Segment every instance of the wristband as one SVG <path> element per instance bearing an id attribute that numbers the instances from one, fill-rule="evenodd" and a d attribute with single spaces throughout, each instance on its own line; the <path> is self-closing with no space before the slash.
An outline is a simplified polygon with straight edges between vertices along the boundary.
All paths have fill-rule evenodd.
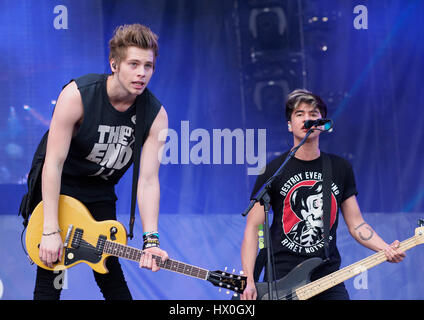
<path id="1" fill-rule="evenodd" d="M 143 250 L 148 248 L 155 247 L 160 247 L 159 238 L 159 236 L 157 232 L 149 232 L 143 234 Z"/>
<path id="2" fill-rule="evenodd" d="M 155 237 L 159 238 L 159 235 L 157 231 L 151 231 L 149 232 L 144 232 L 143 235 L 143 239 L 152 235 L 153 236 L 157 236 Z"/>

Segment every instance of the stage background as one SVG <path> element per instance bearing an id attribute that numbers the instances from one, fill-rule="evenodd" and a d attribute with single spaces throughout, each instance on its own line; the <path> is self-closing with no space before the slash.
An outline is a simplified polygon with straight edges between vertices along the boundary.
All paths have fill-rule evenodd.
<path id="1" fill-rule="evenodd" d="M 159 35 L 160 53 L 155 72 L 149 87 L 165 106 L 169 117 L 169 125 L 179 136 L 178 163 L 162 165 L 160 171 L 161 195 L 159 228 L 162 246 L 172 258 L 212 270 L 225 268 L 240 270 L 240 247 L 246 218 L 240 215 L 247 206 L 256 176 L 247 173 L 260 164 L 248 161 L 246 148 L 241 161 L 237 161 L 234 142 L 229 164 L 224 164 L 224 148 L 221 164 L 212 164 L 212 137 L 214 129 L 254 130 L 257 157 L 259 129 L 266 129 L 266 159 L 270 160 L 288 148 L 291 142 L 284 117 L 284 100 L 289 90 L 304 87 L 321 95 L 329 107 L 329 118 L 334 120 L 334 132 L 322 135 L 321 149 L 344 157 L 352 163 L 359 192 L 358 199 L 365 218 L 386 241 L 403 240 L 413 235 L 417 220 L 424 217 L 424 172 L 422 168 L 424 132 L 424 94 L 421 88 L 424 51 L 424 3 L 418 0 L 346 1 L 327 0 L 321 1 L 176 0 L 108 1 L 18 1 L 4 0 L 0 14 L 0 50 L 3 68 L 0 77 L 0 271 L 0 299 L 31 299 L 36 268 L 29 265 L 20 244 L 21 219 L 17 214 L 33 152 L 49 124 L 56 99 L 63 85 L 73 78 L 88 73 L 109 73 L 107 43 L 117 25 L 135 23 L 146 24 Z M 412 249 L 402 264 L 383 264 L 367 273 L 367 288 L 358 288 L 353 278 L 346 283 L 352 299 L 423 299 L 423 277 L 419 267 L 424 258 L 423 247 Z M 206 282 L 165 271 L 154 273 L 139 269 L 134 262 L 121 261 L 134 299 L 229 299 L 225 292 L 219 292 Z M 183 130 L 187 120 L 190 132 L 201 127 L 210 135 L 211 164 L 195 164 L 191 157 L 186 165 L 182 160 Z M 102 299 L 88 266 L 82 265 L 69 270 L 67 288 L 63 293 L 63 299 Z M 372 253 L 352 240 L 341 218 L 338 234 L 338 243 L 345 266 Z M 130 207 L 131 169 L 117 187 L 119 219 L 127 226 Z M 138 234 L 129 244 L 139 248 L 143 242 Z M 200 140 L 194 139 L 188 144 L 192 149 Z M 134 229 L 141 234 L 139 218 Z M 358 18 L 367 8 L 367 18 Z"/>

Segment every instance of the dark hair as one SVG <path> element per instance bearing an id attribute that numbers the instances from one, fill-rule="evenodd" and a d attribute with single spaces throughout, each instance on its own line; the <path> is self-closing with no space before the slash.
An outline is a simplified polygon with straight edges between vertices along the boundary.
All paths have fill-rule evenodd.
<path id="1" fill-rule="evenodd" d="M 323 118 L 327 117 L 327 106 L 320 97 L 305 89 L 296 89 L 288 95 L 288 99 L 286 103 L 285 111 L 286 121 L 290 121 L 293 111 L 298 107 L 300 103 L 304 102 L 318 108 Z"/>

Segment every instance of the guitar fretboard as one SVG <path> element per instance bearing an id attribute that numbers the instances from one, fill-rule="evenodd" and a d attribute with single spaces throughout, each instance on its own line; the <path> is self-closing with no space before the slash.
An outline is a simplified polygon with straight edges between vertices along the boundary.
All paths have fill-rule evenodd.
<path id="1" fill-rule="evenodd" d="M 153 255 L 153 259 L 155 259 L 157 264 L 160 268 L 179 273 L 196 278 L 207 280 L 208 278 L 209 271 L 201 268 L 177 261 L 176 260 L 168 259 L 166 261 L 162 261 L 160 256 Z M 142 255 L 144 254 L 142 250 L 108 240 L 106 240 L 104 245 L 103 252 L 114 256 L 119 257 L 138 262 L 140 261 Z"/>
<path id="2" fill-rule="evenodd" d="M 383 250 L 372 255 L 353 264 L 328 275 L 320 279 L 316 280 L 297 289 L 296 292 L 298 299 L 305 300 L 310 298 L 340 283 L 373 267 L 387 260 Z M 400 249 L 404 251 L 408 250 L 417 245 L 417 236 L 414 236 L 400 243 Z"/>

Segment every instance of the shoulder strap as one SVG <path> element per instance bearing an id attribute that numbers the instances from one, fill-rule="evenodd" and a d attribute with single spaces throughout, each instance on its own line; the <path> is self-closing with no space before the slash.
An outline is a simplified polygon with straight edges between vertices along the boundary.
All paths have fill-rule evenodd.
<path id="1" fill-rule="evenodd" d="M 331 188 L 332 176 L 331 161 L 328 154 L 321 152 L 322 157 L 323 173 L 323 214 L 324 236 L 324 243 L 325 257 L 327 261 L 329 258 L 329 236 L 330 230 L 331 208 Z"/>
<path id="2" fill-rule="evenodd" d="M 134 153 L 133 180 L 132 189 L 131 210 L 131 214 L 129 226 L 129 232 L 128 236 L 131 240 L 133 237 L 133 229 L 135 218 L 135 213 L 137 190 L 137 186 L 139 173 L 141 148 L 148 136 L 151 127 L 161 107 L 160 101 L 152 94 L 147 87 L 142 94 L 136 99 L 136 115 L 135 138 Z"/>
<path id="3" fill-rule="evenodd" d="M 137 199 L 137 188 L 139 172 L 140 165 L 140 161 L 141 147 L 143 143 L 145 138 L 145 134 L 143 128 L 145 128 L 147 119 L 145 115 L 146 111 L 146 95 L 142 95 L 140 98 L 141 102 L 136 104 L 136 120 L 135 133 L 134 156 L 133 173 L 132 189 L 131 206 L 131 212 L 129 226 L 129 232 L 128 236 L 131 240 L 133 237 L 133 230 L 135 219 L 135 210 Z"/>
<path id="4" fill-rule="evenodd" d="M 39 185 L 41 189 L 41 185 L 40 180 L 42 169 L 44 162 L 46 152 L 47 140 L 49 130 L 43 136 L 34 154 L 27 180 L 27 185 L 28 191 L 23 197 L 19 209 L 19 213 L 24 219 L 23 223 L 25 228 L 26 228 L 30 216 L 33 210 L 38 203 L 38 197 L 36 197 L 35 192 Z"/>

